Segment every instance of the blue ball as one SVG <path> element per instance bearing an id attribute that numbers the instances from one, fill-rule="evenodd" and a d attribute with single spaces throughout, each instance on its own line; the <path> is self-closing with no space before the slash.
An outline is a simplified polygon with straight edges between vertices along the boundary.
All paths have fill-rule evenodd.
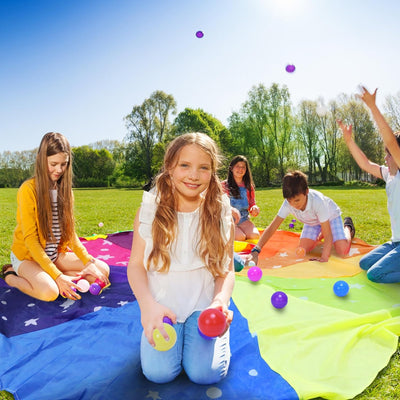
<path id="1" fill-rule="evenodd" d="M 339 281 L 338 281 L 334 284 L 333 289 L 334 293 L 339 297 L 343 297 L 347 295 L 349 291 L 349 286 L 347 282 L 341 280 Z"/>

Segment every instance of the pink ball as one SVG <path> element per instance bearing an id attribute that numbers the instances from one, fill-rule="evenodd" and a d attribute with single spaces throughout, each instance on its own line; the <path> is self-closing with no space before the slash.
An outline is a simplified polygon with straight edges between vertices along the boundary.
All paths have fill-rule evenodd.
<path id="1" fill-rule="evenodd" d="M 89 282 L 85 279 L 81 279 L 76 283 L 78 287 L 80 292 L 84 293 L 88 291 L 90 287 L 90 286 Z"/>
<path id="2" fill-rule="evenodd" d="M 263 274 L 261 269 L 259 267 L 255 266 L 252 267 L 248 269 L 250 270 L 247 271 L 247 275 L 250 280 L 254 282 L 256 282 L 260 280 Z"/>

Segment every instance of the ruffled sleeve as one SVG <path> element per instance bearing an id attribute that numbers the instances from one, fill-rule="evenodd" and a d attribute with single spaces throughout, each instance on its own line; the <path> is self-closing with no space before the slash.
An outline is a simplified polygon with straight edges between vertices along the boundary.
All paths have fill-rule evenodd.
<path id="1" fill-rule="evenodd" d="M 157 206 L 156 199 L 156 195 L 150 192 L 144 191 L 143 194 L 142 200 L 139 217 L 140 224 L 139 227 L 139 232 L 141 236 L 144 240 L 152 239 L 152 224 L 154 219 Z"/>
<path id="2" fill-rule="evenodd" d="M 228 242 L 230 237 L 232 225 L 232 215 L 229 197 L 225 194 L 224 193 L 221 199 L 222 203 L 221 218 L 222 222 L 221 227 L 221 234 L 223 238 L 225 244 Z"/>

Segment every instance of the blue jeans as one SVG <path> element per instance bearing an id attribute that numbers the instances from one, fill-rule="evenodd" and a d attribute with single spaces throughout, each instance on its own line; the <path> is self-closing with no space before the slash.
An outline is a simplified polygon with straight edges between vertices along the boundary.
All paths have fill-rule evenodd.
<path id="1" fill-rule="evenodd" d="M 393 242 L 389 241 L 376 248 L 361 258 L 360 263 L 361 268 L 367 271 L 367 276 L 371 281 L 381 283 L 395 283 L 400 282 L 400 242 Z"/>
<path id="2" fill-rule="evenodd" d="M 178 323 L 174 325 L 177 335 L 177 339 L 176 343 L 170 350 L 162 352 L 154 349 L 142 333 L 140 349 L 142 370 L 147 379 L 153 382 L 161 384 L 169 382 L 175 379 L 181 372 L 183 367 L 189 379 L 193 382 L 199 384 L 213 384 L 219 381 L 225 377 L 228 371 L 230 359 L 229 330 L 221 337 L 214 339 L 206 339 L 199 335 L 197 322 L 200 312 L 196 311 L 183 323 Z"/>

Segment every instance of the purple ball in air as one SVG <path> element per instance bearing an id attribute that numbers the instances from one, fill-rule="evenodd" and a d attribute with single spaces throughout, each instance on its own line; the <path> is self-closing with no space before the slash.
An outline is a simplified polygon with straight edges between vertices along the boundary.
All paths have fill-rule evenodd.
<path id="1" fill-rule="evenodd" d="M 288 73 L 292 73 L 294 72 L 296 68 L 295 65 L 291 64 L 286 65 L 286 68 L 285 68 Z"/>
<path id="2" fill-rule="evenodd" d="M 98 295 L 101 291 L 102 288 L 101 287 L 98 283 L 92 283 L 90 286 L 89 290 L 92 295 Z"/>
<path id="3" fill-rule="evenodd" d="M 287 296 L 284 292 L 280 291 L 276 291 L 271 297 L 271 302 L 274 307 L 278 309 L 280 309 L 286 306 L 288 301 L 288 297 Z"/>
<path id="4" fill-rule="evenodd" d="M 203 32 L 199 30 L 199 31 L 196 32 L 196 36 L 197 38 L 201 38 L 205 35 L 204 34 Z"/>

